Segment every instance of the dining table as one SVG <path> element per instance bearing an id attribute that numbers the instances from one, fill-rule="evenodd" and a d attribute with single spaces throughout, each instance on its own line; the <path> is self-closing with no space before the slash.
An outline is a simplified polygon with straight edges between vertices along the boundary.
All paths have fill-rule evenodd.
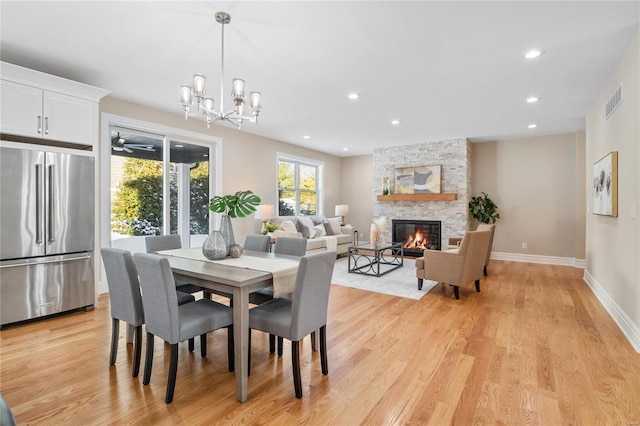
<path id="1" fill-rule="evenodd" d="M 243 402 L 247 401 L 248 389 L 249 312 L 249 294 L 264 288 L 283 282 L 290 286 L 295 280 L 300 257 L 271 253 L 247 251 L 236 261 L 230 257 L 219 261 L 212 261 L 204 258 L 200 248 L 157 251 L 156 253 L 167 258 L 176 280 L 188 282 L 210 290 L 219 291 L 232 295 L 235 376 L 237 401 Z M 277 287 L 274 286 L 274 293 L 278 294 Z"/>

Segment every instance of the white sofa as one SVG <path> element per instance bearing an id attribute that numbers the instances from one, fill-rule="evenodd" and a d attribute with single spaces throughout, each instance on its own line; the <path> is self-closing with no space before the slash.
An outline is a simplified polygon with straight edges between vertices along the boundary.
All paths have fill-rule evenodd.
<path id="1" fill-rule="evenodd" d="M 329 250 L 336 250 L 338 254 L 342 254 L 347 253 L 349 246 L 353 245 L 354 239 L 354 230 L 352 226 L 335 226 L 339 222 L 341 218 L 326 218 L 322 216 L 280 216 L 270 220 L 271 223 L 279 228 L 271 234 L 276 238 L 281 236 L 288 237 L 302 237 L 307 238 L 307 254 Z M 308 229 L 309 220 L 313 223 L 313 227 L 317 229 L 324 229 L 325 235 L 310 235 L 311 230 Z M 284 224 L 285 220 L 291 222 L 296 229 L 292 229 L 289 225 Z M 307 230 L 302 226 L 306 222 Z"/>

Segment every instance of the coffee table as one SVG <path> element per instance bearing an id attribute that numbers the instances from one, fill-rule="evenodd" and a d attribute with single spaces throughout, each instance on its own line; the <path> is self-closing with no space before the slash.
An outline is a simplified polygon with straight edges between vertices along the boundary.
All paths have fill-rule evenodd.
<path id="1" fill-rule="evenodd" d="M 379 277 L 403 266 L 403 250 L 402 243 L 398 242 L 377 246 L 372 245 L 368 243 L 355 245 L 348 248 L 348 272 Z"/>

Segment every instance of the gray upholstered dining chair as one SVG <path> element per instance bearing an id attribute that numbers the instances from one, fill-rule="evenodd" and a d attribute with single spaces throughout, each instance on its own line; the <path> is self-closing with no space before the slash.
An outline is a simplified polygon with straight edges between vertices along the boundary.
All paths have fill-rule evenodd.
<path id="1" fill-rule="evenodd" d="M 326 340 L 326 327 L 329 295 L 332 275 L 336 259 L 336 251 L 328 251 L 319 253 L 307 255 L 301 258 L 297 273 L 295 287 L 291 299 L 277 298 L 249 310 L 249 324 L 250 328 L 285 338 L 291 341 L 293 378 L 296 397 L 302 398 L 302 388 L 300 371 L 299 342 L 306 336 L 318 329 L 320 330 L 320 353 L 322 373 L 328 375 L 328 366 Z"/>
<path id="2" fill-rule="evenodd" d="M 120 321 L 124 321 L 128 326 L 134 327 L 134 356 L 132 370 L 132 376 L 137 377 L 139 372 L 142 338 L 142 324 L 144 324 L 144 315 L 137 269 L 130 251 L 111 248 L 102 248 L 101 253 L 105 269 L 109 291 L 111 316 L 112 320 L 112 334 L 109 365 L 114 365 L 117 358 L 119 335 L 119 327 Z M 195 297 L 190 294 L 176 291 L 178 305 L 194 301 Z M 193 339 L 188 344 L 193 348 Z"/>
<path id="3" fill-rule="evenodd" d="M 264 252 L 268 252 L 271 238 L 269 235 L 260 235 L 250 234 L 245 237 L 243 248 L 244 250 Z"/>
<path id="4" fill-rule="evenodd" d="M 134 339 L 134 354 L 132 370 L 132 376 L 137 377 L 139 373 L 141 351 L 142 329 L 144 322 L 144 315 L 136 267 L 130 252 L 124 250 L 109 248 L 101 248 L 101 254 L 105 269 L 109 290 L 110 306 L 112 321 L 112 333 L 109 365 L 114 365 L 117 357 L 120 320 L 135 328 Z"/>
<path id="5" fill-rule="evenodd" d="M 277 254 L 282 254 L 296 256 L 300 257 L 304 256 L 306 252 L 307 242 L 306 238 L 292 237 L 278 237 L 274 246 L 273 252 Z M 259 305 L 273 299 L 274 291 L 272 286 L 254 292 L 249 295 L 249 300 L 251 304 Z M 270 335 L 270 353 L 274 353 L 276 351 L 275 340 L 275 336 Z M 278 356 L 282 356 L 283 352 L 283 340 L 280 336 L 278 339 Z"/>
<path id="6" fill-rule="evenodd" d="M 170 366 L 165 399 L 166 404 L 172 403 L 176 380 L 178 357 L 178 343 L 200 335 L 201 356 L 206 357 L 206 336 L 208 332 L 227 327 L 228 338 L 228 355 L 229 371 L 234 371 L 234 355 L 232 317 L 232 308 L 208 299 L 203 299 L 182 305 L 178 305 L 174 290 L 175 286 L 172 272 L 167 259 L 158 255 L 152 254 L 136 253 L 134 259 L 138 270 L 141 287 L 146 326 L 147 344 L 143 384 L 147 385 L 150 381 L 153 361 L 154 336 L 158 336 L 171 345 Z"/>
<path id="7" fill-rule="evenodd" d="M 152 253 L 164 250 L 178 249 L 182 248 L 180 235 L 175 234 L 173 235 L 164 235 L 150 236 L 145 238 L 146 253 Z M 177 285 L 177 289 L 185 293 L 196 293 L 202 290 L 205 298 L 210 298 L 210 292 L 202 287 L 193 284 L 178 282 Z"/>

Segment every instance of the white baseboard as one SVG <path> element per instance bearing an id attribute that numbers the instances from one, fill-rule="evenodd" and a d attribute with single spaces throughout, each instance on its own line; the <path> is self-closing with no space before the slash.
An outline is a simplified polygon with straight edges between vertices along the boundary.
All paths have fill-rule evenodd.
<path id="1" fill-rule="evenodd" d="M 592 290 L 600 302 L 620 328 L 623 333 L 627 338 L 635 350 L 640 354 L 640 329 L 616 303 L 589 272 L 585 270 L 584 275 L 584 280 Z"/>
<path id="2" fill-rule="evenodd" d="M 529 263 L 546 264 L 565 266 L 571 266 L 584 269 L 586 266 L 586 261 L 583 259 L 579 259 L 564 257 L 522 254 L 498 252 L 491 252 L 491 259 Z"/>

